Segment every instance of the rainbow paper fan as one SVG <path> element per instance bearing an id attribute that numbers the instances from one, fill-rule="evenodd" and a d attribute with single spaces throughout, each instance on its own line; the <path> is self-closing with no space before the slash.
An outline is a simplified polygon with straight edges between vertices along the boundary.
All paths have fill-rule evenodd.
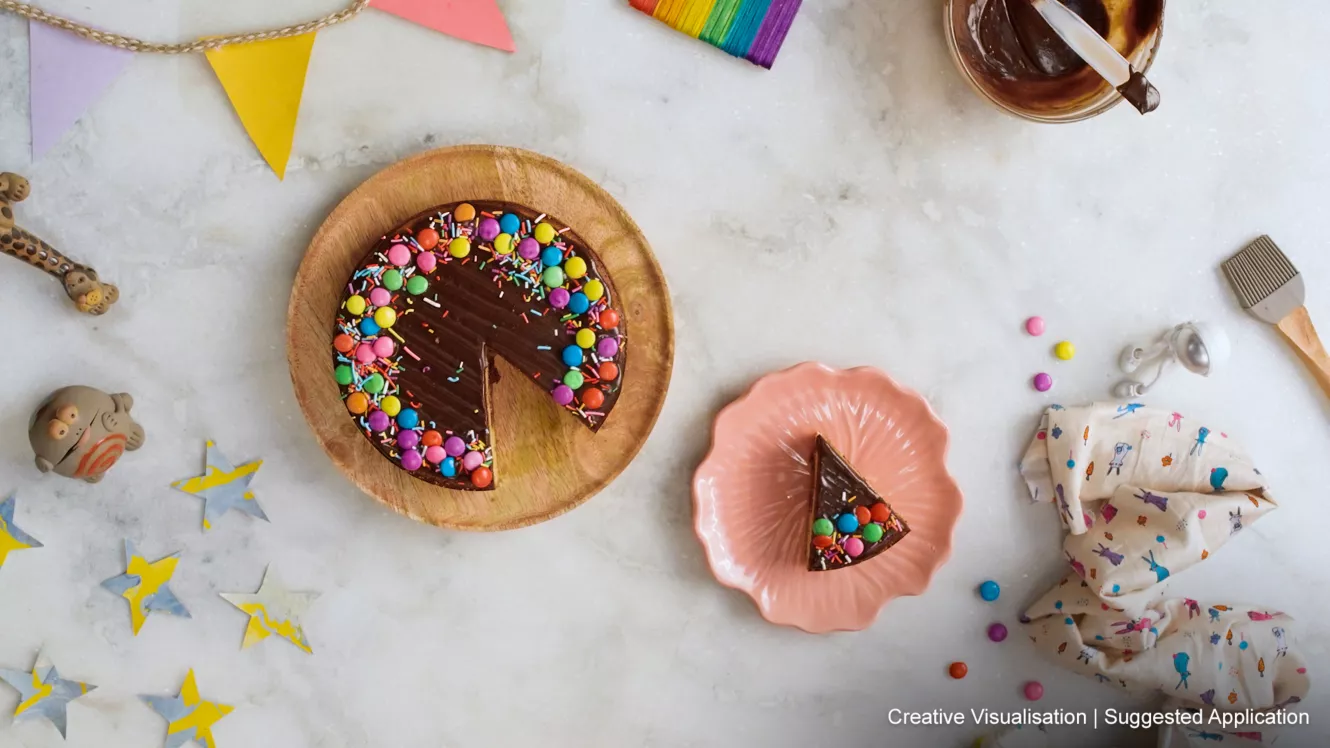
<path id="1" fill-rule="evenodd" d="M 628 0 L 632 6 L 683 33 L 706 42 L 730 54 L 766 68 L 771 67 L 801 5 L 801 0 Z"/>

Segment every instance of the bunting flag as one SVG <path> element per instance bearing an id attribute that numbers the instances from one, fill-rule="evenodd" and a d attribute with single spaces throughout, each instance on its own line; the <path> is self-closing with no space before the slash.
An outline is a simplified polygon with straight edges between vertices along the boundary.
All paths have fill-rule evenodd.
<path id="1" fill-rule="evenodd" d="M 495 0 L 372 0 L 371 7 L 393 14 L 410 21 L 460 39 L 510 52 L 516 51 L 514 42 L 504 17 Z"/>
<path id="2" fill-rule="evenodd" d="M 81 117 L 84 112 L 122 72 L 133 54 L 127 51 L 91 42 L 72 33 L 39 23 L 31 23 L 30 28 L 30 111 L 32 158 L 37 161 Z"/>
<path id="3" fill-rule="evenodd" d="M 296 37 L 238 44 L 207 51 L 206 56 L 247 132 L 268 164 L 283 179 L 290 154 L 309 61 L 315 38 L 315 31 Z"/>

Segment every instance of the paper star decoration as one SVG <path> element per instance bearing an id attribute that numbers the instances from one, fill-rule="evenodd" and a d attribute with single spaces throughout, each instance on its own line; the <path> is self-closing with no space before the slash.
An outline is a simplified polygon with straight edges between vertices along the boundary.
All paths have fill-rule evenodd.
<path id="1" fill-rule="evenodd" d="M 33 671 L 0 669 L 0 678 L 20 692 L 20 700 L 14 715 L 15 722 L 41 718 L 49 720 L 64 738 L 67 727 L 67 707 L 70 702 L 97 688 L 81 682 L 62 679 L 45 654 L 39 654 Z"/>
<path id="2" fill-rule="evenodd" d="M 25 533 L 14 524 L 13 517 L 16 504 L 16 496 L 12 495 L 0 503 L 0 566 L 2 566 L 10 552 L 26 549 L 43 547 L 41 543 Z"/>
<path id="3" fill-rule="evenodd" d="M 223 598 L 250 616 L 241 649 L 248 648 L 271 635 L 275 635 L 285 639 L 307 653 L 312 652 L 299 618 L 320 595 L 308 592 L 293 592 L 286 588 L 269 568 L 257 593 L 253 594 L 231 593 L 220 593 Z"/>
<path id="4" fill-rule="evenodd" d="M 191 740 L 206 748 L 217 748 L 211 731 L 214 724 L 233 711 L 233 706 L 204 700 L 200 696 L 192 669 L 188 672 L 179 694 L 173 697 L 163 697 L 147 695 L 138 697 L 168 722 L 165 748 L 178 748 Z"/>
<path id="5" fill-rule="evenodd" d="M 149 613 L 162 613 L 187 618 L 192 617 L 168 586 L 178 562 L 177 554 L 172 554 L 153 562 L 148 562 L 143 556 L 139 555 L 130 541 L 125 540 L 126 573 L 102 582 L 102 587 L 125 598 L 129 602 L 133 631 L 137 636 Z"/>
<path id="6" fill-rule="evenodd" d="M 205 530 L 211 529 L 215 520 L 227 511 L 232 508 L 267 522 L 267 517 L 249 488 L 250 483 L 262 464 L 261 460 L 234 467 L 212 440 L 206 442 L 206 469 L 204 475 L 172 483 L 172 487 L 190 494 L 202 497 L 205 501 L 204 516 L 202 525 Z"/>

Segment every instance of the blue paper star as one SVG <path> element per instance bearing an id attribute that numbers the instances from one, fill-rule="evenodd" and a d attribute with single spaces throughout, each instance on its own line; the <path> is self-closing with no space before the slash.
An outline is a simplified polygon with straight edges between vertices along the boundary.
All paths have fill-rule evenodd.
<path id="1" fill-rule="evenodd" d="M 131 542 L 125 540 L 125 556 L 126 572 L 103 582 L 102 587 L 125 598 L 129 602 L 133 632 L 137 636 L 149 613 L 162 613 L 187 618 L 192 617 L 168 586 L 178 561 L 177 554 L 172 554 L 151 563 L 138 553 Z"/>
<path id="2" fill-rule="evenodd" d="M 58 671 L 44 654 L 39 654 L 36 664 L 32 671 L 0 669 L 0 678 L 20 692 L 20 700 L 14 716 L 15 722 L 41 718 L 49 720 L 64 738 L 67 728 L 67 704 L 96 688 L 87 684 L 60 678 Z"/>
<path id="3" fill-rule="evenodd" d="M 235 467 L 210 439 L 206 444 L 206 467 L 204 475 L 172 483 L 172 487 L 203 498 L 205 502 L 203 525 L 204 530 L 211 529 L 216 519 L 230 509 L 234 509 L 266 521 L 266 515 L 249 489 L 249 485 L 262 464 L 261 460 Z"/>
<path id="4" fill-rule="evenodd" d="M 14 524 L 13 517 L 16 504 L 16 496 L 12 495 L 0 503 L 0 567 L 4 564 L 8 554 L 14 551 L 42 547 L 41 543 L 25 533 Z"/>

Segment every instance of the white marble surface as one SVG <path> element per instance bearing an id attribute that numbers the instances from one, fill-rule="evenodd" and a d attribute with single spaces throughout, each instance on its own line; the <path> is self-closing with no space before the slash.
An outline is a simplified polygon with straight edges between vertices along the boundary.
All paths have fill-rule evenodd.
<path id="1" fill-rule="evenodd" d="M 990 618 L 1010 620 L 1060 572 L 1058 522 L 1046 506 L 1027 506 L 1012 466 L 1046 398 L 1025 385 L 1036 370 L 1053 371 L 1058 401 L 1105 397 L 1119 346 L 1187 318 L 1215 319 L 1232 332 L 1234 360 L 1209 381 L 1177 377 L 1147 401 L 1200 413 L 1245 439 L 1277 488 L 1284 507 L 1173 586 L 1193 597 L 1224 596 L 1284 609 L 1301 619 L 1312 668 L 1330 668 L 1324 456 L 1330 448 L 1327 401 L 1272 331 L 1243 316 L 1216 270 L 1218 262 L 1258 232 L 1272 232 L 1309 278 L 1311 312 L 1330 331 L 1330 153 L 1325 134 L 1330 102 L 1318 85 L 1330 63 L 1330 15 L 1314 0 L 1172 2 L 1156 81 L 1165 104 L 1146 119 L 1122 107 L 1089 123 L 1049 128 L 1006 118 L 973 95 L 950 65 L 937 0 L 808 2 L 772 72 L 763 72 L 668 30 L 614 0 L 502 0 L 519 47 L 515 56 L 471 46 L 374 12 L 317 40 L 288 178 L 279 183 L 249 143 L 203 60 L 140 57 L 56 149 L 36 165 L 28 157 L 26 23 L 0 16 L 0 168 L 26 172 L 35 184 L 20 221 L 120 283 L 122 302 L 102 320 L 76 317 L 55 284 L 18 263 L 0 259 L 8 367 L 0 411 L 0 491 L 20 491 L 19 523 L 47 547 L 12 555 L 0 572 L 0 666 L 26 666 L 43 643 L 65 673 L 102 686 L 70 708 L 69 746 L 157 746 L 165 725 L 132 694 L 173 693 L 192 666 L 206 695 L 239 707 L 216 728 L 219 746 L 963 746 L 980 730 L 887 728 L 886 708 L 1020 707 L 1019 684 L 1034 677 L 1049 685 L 1048 705 L 1128 704 L 1114 691 L 1036 660 L 1019 635 L 996 647 L 982 636 Z M 389 513 L 343 480 L 313 440 L 293 399 L 282 338 L 289 282 L 313 231 L 336 201 L 379 168 L 429 147 L 474 141 L 526 146 L 564 160 L 599 181 L 629 209 L 652 242 L 671 284 L 679 344 L 671 393 L 653 437 L 624 476 L 581 509 L 539 527 L 491 536 L 440 531 Z M 688 479 L 705 450 L 712 413 L 763 373 L 806 359 L 880 366 L 926 395 L 953 431 L 949 464 L 968 497 L 954 556 L 922 597 L 895 601 L 867 632 L 816 637 L 765 624 L 745 597 L 714 583 L 692 532 Z M 76 381 L 135 393 L 149 442 L 96 487 L 41 476 L 31 466 L 24 430 L 31 407 L 54 385 Z M 177 0 L 105 4 L 44 0 L 39 5 L 161 40 L 303 19 L 337 3 Z M 215 437 L 234 459 L 267 458 L 255 484 L 272 524 L 232 515 L 202 535 L 199 502 L 167 487 L 201 468 L 204 437 Z M 295 588 L 322 592 L 307 621 L 313 657 L 275 640 L 241 652 L 244 617 L 215 593 L 256 588 L 269 563 Z M 96 585 L 118 572 L 125 535 L 151 554 L 183 552 L 175 587 L 194 619 L 155 619 L 134 639 L 124 603 Z M 3 719 L 0 747 L 60 745 L 53 729 Z M 1084 745 L 1146 745 L 1149 735 L 1099 732 Z M 987 576 L 1005 584 L 1001 602 L 985 607 L 971 590 Z M 1081 348 L 1073 363 L 1054 363 L 1045 346 L 1064 336 Z M 1049 319 L 1050 338 L 1025 338 L 1020 323 L 1033 312 Z M 967 659 L 972 675 L 957 684 L 943 675 L 950 659 Z M 0 713 L 11 714 L 16 694 L 0 687 Z M 1324 716 L 1330 692 L 1320 687 L 1310 706 Z"/>

